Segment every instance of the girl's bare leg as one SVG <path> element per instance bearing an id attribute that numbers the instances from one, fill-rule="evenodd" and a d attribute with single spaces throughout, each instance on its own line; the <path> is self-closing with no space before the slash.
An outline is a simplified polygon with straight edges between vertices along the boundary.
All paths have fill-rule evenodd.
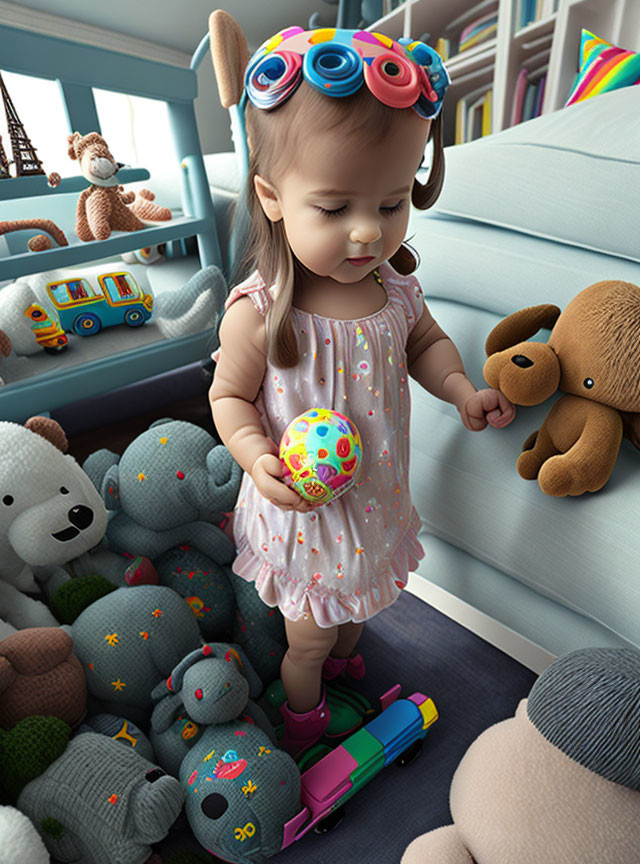
<path id="1" fill-rule="evenodd" d="M 332 657 L 341 659 L 346 658 L 352 655 L 358 643 L 364 628 L 365 622 L 356 623 L 352 622 L 348 622 L 338 626 L 338 635 L 335 644 L 330 653 Z"/>
<path id="2" fill-rule="evenodd" d="M 285 618 L 286 633 L 289 647 L 281 665 L 281 677 L 289 707 L 295 713 L 301 714 L 313 710 L 320 703 L 322 688 L 322 666 L 335 644 L 338 637 L 338 627 L 322 628 L 317 625 L 310 612 L 307 618 L 293 622 Z"/>

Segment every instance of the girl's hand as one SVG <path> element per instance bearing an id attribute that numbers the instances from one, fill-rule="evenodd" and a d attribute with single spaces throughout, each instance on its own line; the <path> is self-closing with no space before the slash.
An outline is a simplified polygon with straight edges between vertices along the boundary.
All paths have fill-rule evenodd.
<path id="1" fill-rule="evenodd" d="M 296 491 L 290 488 L 282 481 L 283 469 L 282 463 L 277 455 L 266 453 L 257 458 L 251 470 L 251 476 L 259 492 L 276 506 L 285 511 L 295 510 L 304 513 L 313 510 L 313 505 L 300 496 Z"/>
<path id="2" fill-rule="evenodd" d="M 501 428 L 509 424 L 515 418 L 515 407 L 500 390 L 492 389 L 483 389 L 472 394 L 459 409 L 462 421 L 465 427 L 473 431 L 483 430 L 488 424 L 496 428 Z"/>

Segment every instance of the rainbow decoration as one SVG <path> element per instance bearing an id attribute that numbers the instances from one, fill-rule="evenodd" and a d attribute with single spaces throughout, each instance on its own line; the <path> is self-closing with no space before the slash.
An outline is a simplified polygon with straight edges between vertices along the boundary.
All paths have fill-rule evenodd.
<path id="1" fill-rule="evenodd" d="M 310 409 L 297 417 L 285 428 L 280 445 L 280 458 L 284 468 L 283 481 L 306 499 L 316 504 L 323 504 L 335 499 L 345 493 L 355 481 L 362 458 L 362 446 L 360 436 L 355 424 L 343 415 L 330 409 Z"/>
<path id="2" fill-rule="evenodd" d="M 582 101 L 593 96 L 624 87 L 640 84 L 640 54 L 614 46 L 584 28 L 581 35 L 581 46 L 580 53 L 581 63 L 579 72 L 566 106 Z"/>
<path id="3" fill-rule="evenodd" d="M 357 92 L 364 84 L 379 101 L 393 108 L 411 108 L 424 119 L 434 118 L 439 114 L 450 78 L 439 54 L 425 43 L 407 38 L 396 41 L 382 34 L 367 31 L 331 28 L 304 30 L 300 27 L 290 27 L 267 40 L 250 59 L 245 76 L 246 97 L 259 109 L 272 110 L 287 100 L 304 80 L 317 90 L 331 97 L 345 97 Z"/>

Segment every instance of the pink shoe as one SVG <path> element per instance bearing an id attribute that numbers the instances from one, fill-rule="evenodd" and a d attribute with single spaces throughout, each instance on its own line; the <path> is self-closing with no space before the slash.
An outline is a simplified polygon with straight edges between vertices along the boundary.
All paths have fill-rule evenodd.
<path id="1" fill-rule="evenodd" d="M 322 678 L 327 681 L 330 681 L 334 679 L 347 668 L 347 658 L 336 658 L 329 656 L 324 662 L 322 670 Z"/>
<path id="2" fill-rule="evenodd" d="M 359 653 L 349 658 L 348 657 L 346 669 L 348 675 L 353 678 L 359 680 L 363 678 L 366 672 L 366 668 L 364 660 Z"/>
<path id="3" fill-rule="evenodd" d="M 364 661 L 360 654 L 356 654 L 355 656 L 347 658 L 336 658 L 329 656 L 323 665 L 322 676 L 324 680 L 329 681 L 333 680 L 344 671 L 352 678 L 359 680 L 364 677 L 366 669 Z"/>
<path id="4" fill-rule="evenodd" d="M 284 750 L 294 757 L 298 755 L 320 739 L 327 728 L 330 720 L 330 711 L 325 702 L 325 694 L 323 689 L 321 701 L 317 707 L 308 712 L 299 714 L 290 710 L 286 701 L 280 708 L 285 724 L 285 734 L 279 744 L 280 748 Z"/>

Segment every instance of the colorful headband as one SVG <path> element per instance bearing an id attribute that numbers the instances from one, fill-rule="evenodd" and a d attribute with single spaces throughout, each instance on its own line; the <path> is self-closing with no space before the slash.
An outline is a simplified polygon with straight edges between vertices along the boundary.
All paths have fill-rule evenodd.
<path id="1" fill-rule="evenodd" d="M 292 27 L 281 31 L 262 45 L 250 59 L 245 76 L 245 93 L 256 108 L 271 110 L 279 106 L 293 94 L 303 79 L 320 92 L 333 97 L 349 96 L 359 90 L 364 80 L 369 90 L 379 101 L 393 108 L 412 108 L 423 119 L 433 119 L 439 114 L 450 78 L 441 58 L 435 50 L 422 42 L 405 38 L 395 41 L 382 34 L 367 31 L 330 28 L 306 31 L 299 27 Z"/>

